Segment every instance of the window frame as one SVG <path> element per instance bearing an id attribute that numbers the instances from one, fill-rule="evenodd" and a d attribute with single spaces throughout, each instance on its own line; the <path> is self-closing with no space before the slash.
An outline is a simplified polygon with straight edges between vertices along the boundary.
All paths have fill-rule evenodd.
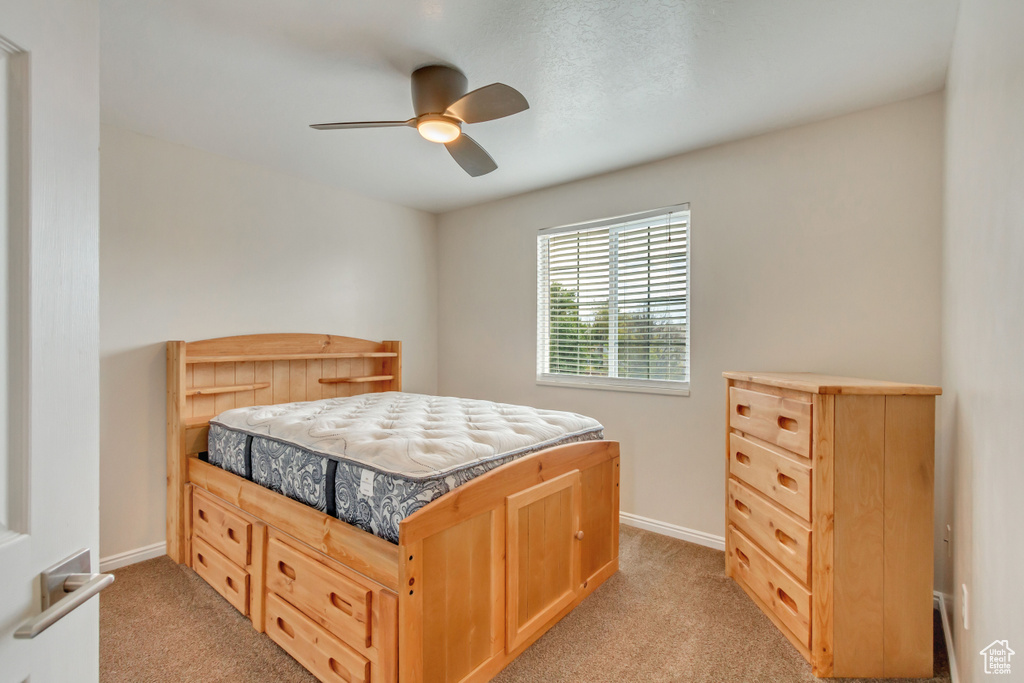
<path id="1" fill-rule="evenodd" d="M 689 203 L 681 203 L 652 210 L 549 228 L 540 229 L 537 234 L 537 261 L 536 265 L 537 285 L 536 316 L 536 385 L 550 386 L 683 396 L 689 396 L 692 375 L 691 332 L 692 315 L 691 290 L 692 223 Z M 549 352 L 550 340 L 550 330 L 542 331 L 542 309 L 546 304 L 550 287 L 550 277 L 545 281 L 541 276 L 541 243 L 545 237 L 562 233 L 577 232 L 623 226 L 649 218 L 683 212 L 687 213 L 685 233 L 686 237 L 685 286 L 686 314 L 685 321 L 686 381 L 628 378 L 591 375 L 574 375 L 542 372 Z M 617 286 L 609 273 L 609 290 Z M 609 323 L 609 335 L 613 334 Z"/>

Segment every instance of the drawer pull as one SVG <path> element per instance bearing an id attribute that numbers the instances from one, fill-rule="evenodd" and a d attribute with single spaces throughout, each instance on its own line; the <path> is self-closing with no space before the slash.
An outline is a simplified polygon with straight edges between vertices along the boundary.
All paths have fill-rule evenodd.
<path id="1" fill-rule="evenodd" d="M 202 553 L 198 553 L 197 555 L 197 559 L 202 566 L 206 567 L 207 563 L 206 559 Z"/>
<path id="2" fill-rule="evenodd" d="M 333 606 L 350 616 L 353 614 L 353 609 L 352 604 L 333 592 L 330 594 L 330 600 Z"/>
<path id="3" fill-rule="evenodd" d="M 798 614 L 798 608 L 795 600 L 780 588 L 776 588 L 776 592 L 780 601 L 788 608 L 795 613 Z"/>
<path id="4" fill-rule="evenodd" d="M 276 620 L 277 627 L 290 638 L 294 638 L 295 634 L 294 629 L 288 624 L 279 616 Z"/>
<path id="5" fill-rule="evenodd" d="M 750 457 L 743 453 L 737 451 L 735 454 L 738 462 L 749 467 L 750 463 Z"/>
<path id="6" fill-rule="evenodd" d="M 796 552 L 797 546 L 797 541 L 780 530 L 776 528 L 775 535 L 780 544 L 784 546 L 788 550 L 792 552 Z"/>
<path id="7" fill-rule="evenodd" d="M 798 424 L 796 420 L 785 416 L 779 416 L 777 421 L 779 428 L 795 434 L 798 430 Z"/>
<path id="8" fill-rule="evenodd" d="M 743 566 L 748 569 L 750 568 L 750 561 L 748 556 L 739 549 L 734 549 L 737 557 Z"/>
<path id="9" fill-rule="evenodd" d="M 737 404 L 736 407 L 736 412 L 741 416 L 749 418 L 751 413 L 751 408 L 749 405 Z"/>
<path id="10" fill-rule="evenodd" d="M 208 518 L 206 511 L 203 509 L 199 509 L 198 511 L 198 515 L 201 520 L 205 521 L 209 521 Z"/>
<path id="11" fill-rule="evenodd" d="M 750 516 L 750 508 L 740 500 L 735 500 L 734 503 L 735 506 L 738 511 L 745 516 Z"/>
<path id="12" fill-rule="evenodd" d="M 236 531 L 232 528 L 228 528 L 227 531 L 228 538 L 232 541 L 236 543 L 240 542 L 236 535 Z"/>
<path id="13" fill-rule="evenodd" d="M 329 666 L 332 671 L 346 681 L 351 681 L 349 672 L 334 658 L 329 658 Z"/>
<path id="14" fill-rule="evenodd" d="M 296 576 L 295 570 L 290 566 L 282 561 L 278 561 L 278 568 L 279 572 L 291 580 L 295 580 Z"/>
<path id="15" fill-rule="evenodd" d="M 793 478 L 783 473 L 778 473 L 777 477 L 779 484 L 785 488 L 794 492 L 798 491 L 797 481 Z"/>

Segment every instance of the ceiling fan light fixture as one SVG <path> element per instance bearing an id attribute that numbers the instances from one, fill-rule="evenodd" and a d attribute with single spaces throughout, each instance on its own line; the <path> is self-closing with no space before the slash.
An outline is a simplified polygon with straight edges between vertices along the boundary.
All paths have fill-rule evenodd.
<path id="1" fill-rule="evenodd" d="M 422 137 L 429 141 L 444 144 L 454 141 L 460 136 L 461 132 L 460 125 L 455 121 L 447 117 L 439 116 L 435 117 L 424 117 L 419 120 L 416 125 L 418 131 Z"/>
<path id="2" fill-rule="evenodd" d="M 521 112 L 530 107 L 523 95 L 508 85 L 496 82 L 468 92 L 465 74 L 452 66 L 441 64 L 429 64 L 416 69 L 411 75 L 411 91 L 415 116 L 406 120 L 372 121 L 355 121 L 315 124 L 310 128 L 321 130 L 399 127 L 415 127 L 425 140 L 443 145 L 459 166 L 472 177 L 482 176 L 497 169 L 497 165 L 489 154 L 468 135 L 462 132 L 462 125 L 495 120 Z"/>

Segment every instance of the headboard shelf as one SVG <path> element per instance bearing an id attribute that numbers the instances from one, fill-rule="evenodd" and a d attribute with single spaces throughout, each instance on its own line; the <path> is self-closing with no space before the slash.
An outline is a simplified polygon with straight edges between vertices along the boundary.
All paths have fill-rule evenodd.
<path id="1" fill-rule="evenodd" d="M 235 362 L 290 360 L 343 359 L 384 358 L 396 358 L 399 354 L 395 352 L 340 352 L 338 353 L 316 353 L 282 354 L 230 355 L 215 355 L 187 356 L 185 362 L 189 364 Z"/>
<path id="2" fill-rule="evenodd" d="M 210 386 L 194 387 L 186 389 L 186 395 L 190 396 L 199 395 L 207 395 L 227 393 L 234 393 L 267 388 L 272 385 L 268 382 L 225 386 Z"/>
<path id="3" fill-rule="evenodd" d="M 394 375 L 378 375 L 374 376 L 341 377 L 327 378 L 320 378 L 319 383 L 323 384 L 346 383 L 363 383 L 383 381 L 390 381 L 394 379 Z"/>

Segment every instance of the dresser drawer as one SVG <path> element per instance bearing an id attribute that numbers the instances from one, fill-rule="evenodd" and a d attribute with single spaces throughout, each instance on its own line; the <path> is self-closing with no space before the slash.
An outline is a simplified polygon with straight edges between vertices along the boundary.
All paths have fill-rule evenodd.
<path id="1" fill-rule="evenodd" d="M 812 426 L 811 421 L 812 406 L 810 402 L 787 398 L 736 387 L 730 387 L 730 426 L 738 430 L 782 447 L 801 456 L 810 457 L 810 450 Z"/>
<path id="2" fill-rule="evenodd" d="M 285 601 L 273 594 L 268 594 L 266 605 L 266 634 L 322 682 L 329 683 L 368 683 L 370 679 L 370 662 Z"/>
<path id="3" fill-rule="evenodd" d="M 735 433 L 730 433 L 730 474 L 755 488 L 766 496 L 809 522 L 811 518 L 811 467 L 795 458 L 788 457 L 781 450 L 759 443 Z"/>
<path id="4" fill-rule="evenodd" d="M 224 597 L 230 603 L 243 614 L 248 615 L 249 577 L 247 572 L 232 562 L 201 538 L 192 537 L 192 565 L 197 574 Z"/>
<path id="5" fill-rule="evenodd" d="M 778 507 L 736 480 L 732 479 L 728 482 L 729 499 L 728 504 L 728 520 L 752 539 L 765 551 L 804 584 L 809 586 L 811 533 L 809 529 Z"/>
<path id="6" fill-rule="evenodd" d="M 318 624 L 360 651 L 372 646 L 372 590 L 361 585 L 281 541 L 273 538 L 268 542 L 267 557 L 266 588 L 281 596 Z"/>
<path id="7" fill-rule="evenodd" d="M 810 592 L 793 579 L 755 544 L 732 525 L 729 529 L 733 571 L 736 577 L 744 582 L 796 637 L 809 648 L 811 647 L 810 632 L 812 602 Z"/>
<path id="8" fill-rule="evenodd" d="M 193 492 L 192 511 L 193 534 L 199 536 L 241 568 L 247 566 L 250 561 L 250 556 L 252 525 L 248 521 L 214 498 L 197 487 Z"/>

